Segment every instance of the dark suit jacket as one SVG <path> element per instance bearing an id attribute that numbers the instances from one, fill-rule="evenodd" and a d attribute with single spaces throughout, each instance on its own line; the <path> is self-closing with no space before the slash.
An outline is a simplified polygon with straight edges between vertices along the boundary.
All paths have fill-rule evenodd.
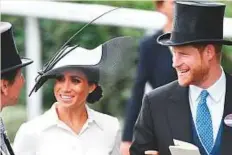
<path id="1" fill-rule="evenodd" d="M 176 73 L 174 69 L 172 67 L 172 56 L 168 47 L 162 46 L 158 44 L 156 40 L 159 35 L 164 34 L 162 33 L 164 32 L 160 31 L 159 32 L 151 36 L 145 38 L 141 41 L 139 49 L 139 60 L 136 77 L 134 86 L 132 90 L 132 94 L 131 99 L 127 102 L 125 121 L 123 136 L 123 141 L 132 141 L 133 128 L 138 115 L 141 108 L 143 95 L 144 95 L 144 91 L 145 83 L 149 82 L 153 88 L 156 88 L 160 86 L 164 85 L 177 79 Z"/>
<path id="2" fill-rule="evenodd" d="M 188 87 L 180 87 L 177 81 L 171 83 L 156 89 L 144 97 L 142 108 L 134 129 L 134 136 L 132 145 L 130 149 L 131 155 L 144 155 L 144 150 L 158 150 L 161 155 L 170 155 L 169 148 L 170 145 L 173 145 L 173 139 L 177 139 L 188 142 L 192 142 L 192 129 L 191 127 L 192 119 L 188 96 Z M 221 155 L 230 155 L 232 152 L 232 128 L 227 126 L 223 123 L 223 129 L 221 145 Z M 226 116 L 232 113 L 232 78 L 230 75 L 226 75 L 226 92 L 224 112 L 223 117 L 223 122 L 225 117 Z"/>

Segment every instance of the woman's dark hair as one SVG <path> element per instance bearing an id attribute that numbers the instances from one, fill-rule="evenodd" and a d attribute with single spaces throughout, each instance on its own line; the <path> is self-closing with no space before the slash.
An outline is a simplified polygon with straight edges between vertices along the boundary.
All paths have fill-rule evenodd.
<path id="1" fill-rule="evenodd" d="M 89 85 L 91 85 L 95 84 L 96 86 L 95 90 L 91 93 L 88 95 L 87 100 L 88 103 L 93 104 L 98 101 L 103 97 L 103 91 L 101 87 L 101 86 L 98 85 L 99 79 L 99 69 L 97 68 L 91 68 L 85 67 L 87 68 L 82 67 L 80 68 L 79 68 L 86 76 L 89 81 Z"/>
<path id="2" fill-rule="evenodd" d="M 101 87 L 102 86 L 100 86 L 96 83 L 89 82 L 90 86 L 92 84 L 96 84 L 96 88 L 93 92 L 89 94 L 87 98 L 87 102 L 93 104 L 101 99 L 103 95 L 103 91 Z"/>
<path id="3" fill-rule="evenodd" d="M 16 69 L 8 72 L 4 72 L 6 73 L 1 74 L 1 79 L 3 79 L 9 81 L 9 84 L 13 84 L 15 80 L 18 70 L 19 69 Z"/>

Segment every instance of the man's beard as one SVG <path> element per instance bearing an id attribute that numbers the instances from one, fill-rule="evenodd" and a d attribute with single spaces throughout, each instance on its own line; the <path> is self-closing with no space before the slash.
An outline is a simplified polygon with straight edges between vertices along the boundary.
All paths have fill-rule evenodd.
<path id="1" fill-rule="evenodd" d="M 205 66 L 201 65 L 201 66 L 195 68 L 192 73 L 191 80 L 191 84 L 194 85 L 199 86 L 208 78 L 209 68 Z"/>

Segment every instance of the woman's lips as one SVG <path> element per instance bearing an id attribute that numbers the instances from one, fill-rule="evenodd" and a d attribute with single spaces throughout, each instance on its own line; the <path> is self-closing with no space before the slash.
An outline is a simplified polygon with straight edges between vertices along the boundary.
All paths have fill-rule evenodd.
<path id="1" fill-rule="evenodd" d="M 68 95 L 60 95 L 60 99 L 64 102 L 71 102 L 73 97 L 74 96 Z"/>

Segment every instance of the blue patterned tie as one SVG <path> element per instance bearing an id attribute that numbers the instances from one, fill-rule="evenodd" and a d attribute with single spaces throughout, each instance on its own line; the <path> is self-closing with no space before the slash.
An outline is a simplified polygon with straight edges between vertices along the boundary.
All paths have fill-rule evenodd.
<path id="1" fill-rule="evenodd" d="M 206 100 L 209 94 L 206 90 L 203 90 L 200 95 L 200 101 L 197 108 L 196 123 L 197 130 L 202 144 L 208 153 L 210 153 L 212 150 L 214 141 L 213 140 L 213 130 L 211 117 L 210 112 L 207 105 L 207 100 Z"/>

